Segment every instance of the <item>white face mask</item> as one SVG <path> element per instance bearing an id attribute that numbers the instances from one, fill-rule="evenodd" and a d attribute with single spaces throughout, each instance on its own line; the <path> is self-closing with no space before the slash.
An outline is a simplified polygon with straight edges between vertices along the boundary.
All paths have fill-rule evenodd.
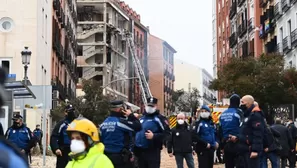
<path id="1" fill-rule="evenodd" d="M 85 141 L 73 139 L 71 142 L 70 148 L 71 150 L 71 152 L 75 153 L 75 154 L 84 152 L 86 148 L 84 142 Z"/>
<path id="2" fill-rule="evenodd" d="M 147 106 L 146 105 L 145 110 L 148 114 L 151 114 L 155 112 L 156 110 L 156 108 L 154 107 Z"/>
<path id="3" fill-rule="evenodd" d="M 201 118 L 209 118 L 210 114 L 210 112 L 201 112 L 200 115 Z"/>
<path id="4" fill-rule="evenodd" d="M 177 123 L 181 125 L 184 124 L 185 121 L 181 119 L 180 119 L 176 121 L 178 122 Z"/>

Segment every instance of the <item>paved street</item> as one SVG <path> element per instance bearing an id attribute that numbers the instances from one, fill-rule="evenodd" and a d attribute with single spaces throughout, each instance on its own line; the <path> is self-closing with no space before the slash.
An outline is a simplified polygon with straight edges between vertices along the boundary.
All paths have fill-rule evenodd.
<path id="1" fill-rule="evenodd" d="M 170 158 L 165 150 L 163 150 L 162 153 L 162 157 L 161 168 L 176 168 L 175 160 L 173 156 L 173 158 Z M 31 168 L 42 168 L 42 156 L 35 156 L 37 157 L 33 157 L 32 160 Z M 55 164 L 56 160 L 55 157 L 53 157 L 47 156 L 46 163 L 46 168 L 55 168 Z M 197 161 L 197 157 L 195 157 L 195 168 L 199 167 L 198 166 Z M 215 165 L 214 168 L 222 168 L 225 166 L 219 165 Z M 185 163 L 185 168 L 187 168 L 186 164 Z"/>

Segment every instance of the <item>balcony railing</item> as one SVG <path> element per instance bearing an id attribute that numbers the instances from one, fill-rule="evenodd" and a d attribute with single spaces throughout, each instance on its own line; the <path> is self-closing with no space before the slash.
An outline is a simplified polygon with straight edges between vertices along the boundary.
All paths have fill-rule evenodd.
<path id="1" fill-rule="evenodd" d="M 296 47 L 297 45 L 297 28 L 291 32 L 291 43 L 292 47 Z"/>
<path id="2" fill-rule="evenodd" d="M 284 13 L 288 11 L 290 7 L 290 3 L 289 5 L 288 0 L 281 0 L 281 4 L 282 12 Z"/>
<path id="3" fill-rule="evenodd" d="M 288 53 L 289 52 L 291 48 L 290 49 L 289 38 L 291 36 L 289 36 L 285 37 L 282 41 L 283 47 L 283 51 L 284 53 Z"/>
<path id="4" fill-rule="evenodd" d="M 230 8 L 229 18 L 232 19 L 235 15 L 237 11 L 237 5 L 235 1 L 234 4 L 233 2 Z"/>
<path id="5" fill-rule="evenodd" d="M 290 0 L 290 2 L 293 6 L 297 1 L 297 0 Z"/>
<path id="6" fill-rule="evenodd" d="M 282 7 L 281 9 L 281 3 L 279 2 L 277 3 L 276 3 L 274 7 L 274 11 L 275 19 L 278 20 L 282 15 L 282 9 L 281 11 Z"/>
<path id="7" fill-rule="evenodd" d="M 246 0 L 238 0 L 238 7 L 241 7 L 242 5 Z"/>
<path id="8" fill-rule="evenodd" d="M 241 37 L 247 32 L 247 25 L 246 21 L 243 21 L 238 27 L 238 36 Z"/>
<path id="9" fill-rule="evenodd" d="M 254 18 L 250 18 L 248 22 L 248 31 L 251 32 L 255 27 Z"/>
<path id="10" fill-rule="evenodd" d="M 278 43 L 277 46 L 277 51 L 278 53 L 282 53 L 283 52 L 282 49 L 282 43 Z"/>
<path id="11" fill-rule="evenodd" d="M 230 48 L 234 48 L 233 47 L 237 42 L 237 36 L 235 32 L 234 33 L 233 32 L 229 38 L 229 44 Z"/>

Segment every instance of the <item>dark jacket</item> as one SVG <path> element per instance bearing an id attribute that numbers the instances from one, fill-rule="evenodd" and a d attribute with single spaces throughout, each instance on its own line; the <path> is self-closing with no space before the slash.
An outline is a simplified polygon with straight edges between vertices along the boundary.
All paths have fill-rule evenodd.
<path id="1" fill-rule="evenodd" d="M 172 154 L 181 153 L 191 153 L 192 151 L 192 131 L 190 125 L 189 125 L 186 123 L 182 125 L 177 124 L 177 126 L 173 128 L 172 127 L 170 138 L 168 139 L 167 148 L 168 153 L 174 153 Z"/>
<path id="2" fill-rule="evenodd" d="M 292 138 L 288 128 L 283 125 L 279 124 L 276 124 L 272 126 L 271 127 L 280 133 L 279 143 L 281 144 L 282 148 L 282 150 L 280 152 L 280 156 L 283 157 L 287 157 L 289 155 L 290 149 L 294 149 Z"/>
<path id="3" fill-rule="evenodd" d="M 277 150 L 277 144 L 276 139 L 279 139 L 281 135 L 280 134 L 278 131 L 273 128 L 269 127 L 270 126 L 265 126 L 264 134 L 263 149 L 268 148 L 269 152 L 273 152 Z"/>
<path id="4" fill-rule="evenodd" d="M 296 148 L 297 133 L 297 129 L 293 122 L 289 124 L 288 127 L 290 133 L 292 138 L 294 149 Z"/>
<path id="5" fill-rule="evenodd" d="M 265 126 L 264 125 L 264 118 L 263 114 L 259 108 L 252 105 L 251 107 L 244 112 L 244 116 L 246 116 L 243 121 L 243 123 L 240 130 L 239 139 L 240 145 L 241 145 L 239 150 L 242 150 L 239 152 L 255 152 L 259 153 L 263 151 L 264 131 Z"/>
<path id="6" fill-rule="evenodd" d="M 70 142 L 71 142 L 67 132 L 66 131 L 68 127 L 68 126 L 71 122 L 66 119 L 64 119 L 57 123 L 54 128 L 50 139 L 50 144 L 51 150 L 55 153 L 56 150 L 58 149 L 63 150 L 65 148 L 70 149 Z"/>

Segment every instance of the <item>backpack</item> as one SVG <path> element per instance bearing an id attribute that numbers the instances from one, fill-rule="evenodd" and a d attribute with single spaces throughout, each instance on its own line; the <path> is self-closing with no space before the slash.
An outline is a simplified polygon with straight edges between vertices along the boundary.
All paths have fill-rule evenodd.
<path id="1" fill-rule="evenodd" d="M 276 136 L 272 131 L 271 128 L 270 128 L 266 126 L 265 125 L 265 130 L 267 130 L 269 134 L 271 134 L 273 138 L 273 144 L 272 144 L 275 149 L 276 153 L 279 154 L 280 154 L 283 149 L 280 143 L 280 139 L 279 141 L 280 136 Z"/>

